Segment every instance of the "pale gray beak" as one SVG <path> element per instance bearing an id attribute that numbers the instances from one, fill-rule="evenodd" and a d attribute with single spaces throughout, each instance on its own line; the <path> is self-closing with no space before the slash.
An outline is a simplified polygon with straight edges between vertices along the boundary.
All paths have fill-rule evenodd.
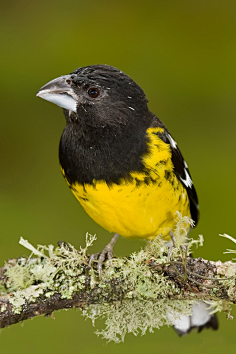
<path id="1" fill-rule="evenodd" d="M 61 107 L 68 110 L 75 112 L 76 112 L 77 100 L 76 102 L 77 97 L 70 85 L 71 80 L 70 75 L 66 75 L 57 78 L 47 83 L 47 84 L 40 88 L 40 89 L 36 95 L 38 97 L 40 97 Z"/>

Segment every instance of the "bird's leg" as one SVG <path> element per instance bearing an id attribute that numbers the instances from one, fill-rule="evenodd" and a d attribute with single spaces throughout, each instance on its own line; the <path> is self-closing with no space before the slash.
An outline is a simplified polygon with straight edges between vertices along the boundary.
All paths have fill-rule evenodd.
<path id="1" fill-rule="evenodd" d="M 173 248 L 176 247 L 176 240 L 174 235 L 172 231 L 171 230 L 169 234 L 172 242 L 173 243 L 169 245 L 168 248 L 167 262 L 170 262 L 170 258 L 172 251 Z"/>
<path id="2" fill-rule="evenodd" d="M 181 246 L 182 256 L 183 272 L 184 276 L 182 277 L 182 276 L 179 272 L 179 270 L 175 267 L 177 272 L 181 277 L 183 280 L 184 284 L 186 282 L 188 277 L 187 272 L 187 247 L 184 245 Z M 170 258 L 173 248 L 176 247 L 176 239 L 172 231 L 170 231 L 169 236 L 170 234 L 171 241 L 169 245 L 168 244 L 168 249 L 167 262 L 170 262 Z M 173 263 L 175 263 L 174 261 Z"/>
<path id="3" fill-rule="evenodd" d="M 188 276 L 187 275 L 187 249 L 186 245 L 181 245 L 182 257 L 183 268 L 184 278 L 185 283 L 186 281 Z M 167 262 L 170 262 L 170 258 L 171 254 L 173 248 L 176 247 L 176 240 L 174 235 L 172 231 L 170 231 L 169 235 L 170 235 L 172 243 L 169 247 L 168 252 L 167 258 Z"/>
<path id="4" fill-rule="evenodd" d="M 94 260 L 98 260 L 98 267 L 99 279 L 101 279 L 102 271 L 102 266 L 104 261 L 107 255 L 108 260 L 111 260 L 113 256 L 113 248 L 119 236 L 119 235 L 117 232 L 112 238 L 111 240 L 105 247 L 102 251 L 101 253 L 92 254 L 90 257 L 89 266 L 90 268 L 91 266 L 91 265 Z"/>

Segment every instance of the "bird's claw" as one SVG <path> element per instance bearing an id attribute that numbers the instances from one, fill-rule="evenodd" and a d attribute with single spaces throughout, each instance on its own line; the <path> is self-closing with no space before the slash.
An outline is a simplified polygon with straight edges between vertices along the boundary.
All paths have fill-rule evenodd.
<path id="1" fill-rule="evenodd" d="M 113 247 L 117 240 L 119 236 L 119 235 L 117 232 L 112 238 L 111 240 L 105 247 L 102 251 L 101 253 L 96 253 L 91 255 L 89 263 L 89 267 L 91 267 L 92 263 L 94 260 L 98 260 L 98 268 L 99 278 L 101 281 L 102 271 L 102 267 L 104 260 L 105 262 L 106 256 L 111 262 L 113 255 Z"/>
<path id="2" fill-rule="evenodd" d="M 93 254 L 90 256 L 89 265 L 90 268 L 94 260 L 98 260 L 97 265 L 98 270 L 99 278 L 101 281 L 102 271 L 102 266 L 106 258 L 111 261 L 113 256 L 113 253 L 112 248 L 109 244 L 102 250 L 102 252 Z"/>

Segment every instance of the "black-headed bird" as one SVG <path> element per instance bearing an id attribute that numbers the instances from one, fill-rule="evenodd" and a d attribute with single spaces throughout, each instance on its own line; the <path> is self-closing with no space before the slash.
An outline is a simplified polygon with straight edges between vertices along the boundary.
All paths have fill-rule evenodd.
<path id="1" fill-rule="evenodd" d="M 62 172 L 72 192 L 90 217 L 105 229 L 115 234 L 109 243 L 100 254 L 91 255 L 90 264 L 98 256 L 98 271 L 101 278 L 102 264 L 106 257 L 112 259 L 112 249 L 119 235 L 130 238 L 138 238 L 152 240 L 161 235 L 167 242 L 174 238 L 174 229 L 176 222 L 176 212 L 192 218 L 196 225 L 199 218 L 198 198 L 186 163 L 175 141 L 160 119 L 150 112 L 147 105 L 147 99 L 143 91 L 130 77 L 114 67 L 103 65 L 93 65 L 77 69 L 70 74 L 56 78 L 45 85 L 37 92 L 38 96 L 63 108 L 66 121 L 66 126 L 61 137 L 59 149 L 59 156 Z M 211 315 L 204 302 L 194 305 L 192 317 L 185 316 L 174 323 L 174 327 L 180 335 L 187 333 L 194 327 L 202 328 L 207 327 L 217 328 L 217 321 L 215 315 Z"/>

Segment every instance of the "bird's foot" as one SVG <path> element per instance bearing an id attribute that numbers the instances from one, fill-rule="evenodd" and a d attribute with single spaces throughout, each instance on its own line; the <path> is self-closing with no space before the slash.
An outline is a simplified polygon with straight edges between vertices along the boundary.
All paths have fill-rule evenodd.
<path id="1" fill-rule="evenodd" d="M 116 233 L 111 240 L 105 247 L 102 251 L 102 252 L 93 254 L 90 256 L 89 265 L 90 268 L 94 260 L 95 260 L 99 261 L 97 263 L 99 278 L 101 281 L 102 271 L 102 265 L 106 258 L 111 261 L 113 256 L 113 249 L 114 245 L 117 240 L 119 236 L 120 235 Z"/>
<path id="2" fill-rule="evenodd" d="M 183 281 L 186 282 L 188 277 L 187 272 L 187 249 L 186 245 L 181 245 L 182 256 L 183 272 Z M 173 248 L 177 247 L 176 246 L 176 239 L 172 231 L 170 231 L 169 236 L 170 234 L 171 241 L 169 245 L 168 246 L 168 250 L 167 261 L 169 264 L 171 255 Z"/>

